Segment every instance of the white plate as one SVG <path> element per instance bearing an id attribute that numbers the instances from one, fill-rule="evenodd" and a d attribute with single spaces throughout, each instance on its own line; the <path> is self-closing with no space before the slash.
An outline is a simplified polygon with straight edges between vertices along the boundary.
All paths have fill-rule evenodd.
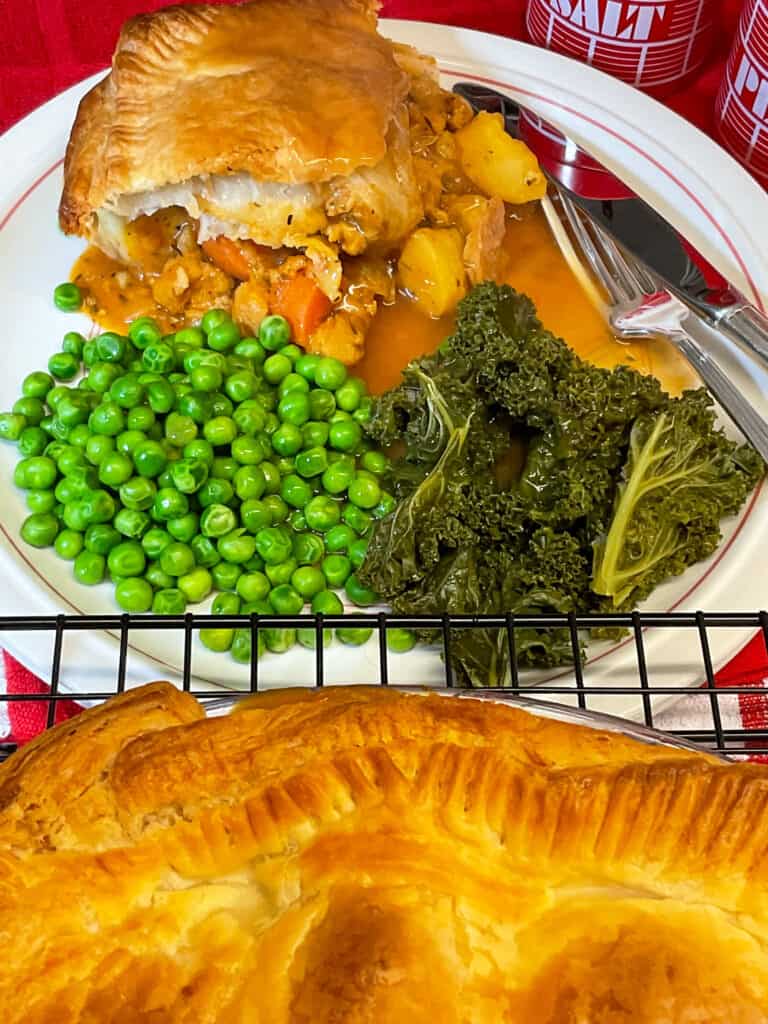
<path id="1" fill-rule="evenodd" d="M 437 56 L 446 87 L 463 78 L 488 83 L 525 103 L 586 147 L 621 176 L 685 234 L 710 261 L 760 305 L 768 298 L 768 265 L 762 241 L 768 236 L 768 201 L 762 191 L 732 159 L 697 130 L 654 101 L 588 67 L 523 44 L 482 33 L 412 22 L 384 21 L 383 32 Z M 49 298 L 55 285 L 65 279 L 83 243 L 60 234 L 56 222 L 63 153 L 79 99 L 99 75 L 52 99 L 0 139 L 0 303 L 6 323 L 0 380 L 0 408 L 10 408 L 24 374 L 44 366 L 65 330 L 91 328 L 86 318 L 58 313 Z M 0 612 L 4 614 L 103 613 L 116 611 L 108 585 L 88 589 L 73 582 L 70 566 L 51 551 L 28 548 L 18 538 L 26 511 L 21 495 L 10 482 L 16 452 L 12 445 L 0 445 Z M 768 505 L 761 489 L 738 518 L 726 525 L 724 542 L 714 557 L 657 590 L 648 606 L 656 610 L 701 608 L 711 611 L 748 611 L 763 605 L 764 538 L 768 524 Z M 652 684 L 694 685 L 703 679 L 701 652 L 694 632 L 651 630 L 646 641 Z M 108 686 L 116 673 L 117 642 L 109 636 L 79 633 L 66 640 L 61 684 L 72 691 Z M 176 678 L 181 666 L 180 639 L 175 633 L 134 634 L 127 663 L 130 684 L 159 676 Z M 585 678 L 590 685 L 637 685 L 637 661 L 632 643 L 592 648 Z M 362 648 L 331 647 L 326 656 L 328 682 L 375 682 L 378 678 L 378 648 L 372 643 Z M 439 685 L 444 675 L 436 653 L 418 649 L 407 656 L 390 657 L 391 682 Z M 227 657 L 210 653 L 195 642 L 193 665 L 194 680 L 237 688 L 244 686 L 248 671 Z M 288 655 L 264 657 L 261 680 L 268 686 L 308 680 L 314 673 L 314 654 L 297 648 Z M 51 640 L 37 633 L 5 633 L 2 643 L 43 679 L 50 673 Z M 710 631 L 714 665 L 722 665 L 748 639 L 749 631 Z M 744 360 L 730 356 L 726 360 L 746 390 L 759 401 L 768 390 L 768 380 Z M 628 695 L 589 701 L 592 707 L 627 716 L 639 713 L 639 698 Z"/>

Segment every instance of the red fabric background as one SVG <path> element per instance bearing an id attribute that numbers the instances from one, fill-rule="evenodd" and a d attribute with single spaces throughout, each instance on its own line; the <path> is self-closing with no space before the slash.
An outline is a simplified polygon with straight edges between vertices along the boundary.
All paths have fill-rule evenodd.
<path id="1" fill-rule="evenodd" d="M 121 23 L 129 16 L 165 6 L 160 0 L 0 0 L 0 131 L 55 94 L 108 64 Z M 381 15 L 440 22 L 522 38 L 525 0 L 385 0 Z M 741 0 L 716 0 L 718 29 L 710 61 L 695 80 L 685 90 L 665 102 L 711 135 L 713 127 L 713 104 L 741 6 Z M 758 635 L 718 677 L 720 685 L 756 684 L 768 673 L 765 646 Z M 44 726 L 47 702 L 33 703 L 11 709 L 16 739 L 24 740 Z M 5 662 L 9 692 L 44 693 L 44 687 L 6 655 Z M 762 699 L 748 715 L 742 707 L 745 724 L 755 727 L 768 725 L 765 705 Z M 60 709 L 63 716 L 73 712 L 74 706 Z"/>

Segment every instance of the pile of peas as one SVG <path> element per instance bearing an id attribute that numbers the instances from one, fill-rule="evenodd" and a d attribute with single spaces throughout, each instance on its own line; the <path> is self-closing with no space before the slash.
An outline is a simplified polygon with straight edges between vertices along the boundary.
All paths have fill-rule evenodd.
<path id="1" fill-rule="evenodd" d="M 226 310 L 211 309 L 199 324 L 165 336 L 155 321 L 145 316 L 131 323 L 126 337 L 109 331 L 90 340 L 70 331 L 45 371 L 30 372 L 11 411 L 0 414 L 0 437 L 17 443 L 20 455 L 13 482 L 25 491 L 30 514 L 21 527 L 21 538 L 35 547 L 53 546 L 60 557 L 72 561 L 75 580 L 89 586 L 111 579 L 119 608 L 134 613 L 180 614 L 215 591 L 213 614 L 298 614 L 308 602 L 315 613 L 342 614 L 341 589 L 355 606 L 370 606 L 377 597 L 357 579 L 374 520 L 390 513 L 396 502 L 380 485 L 389 461 L 365 441 L 362 426 L 370 416 L 371 401 L 361 380 L 349 376 L 341 361 L 305 353 L 291 341 L 289 323 L 279 315 L 266 317 L 256 337 L 243 337 Z M 204 645 L 247 663 L 251 656 L 251 630 L 206 629 L 199 634 Z M 259 629 L 259 651 L 283 652 L 297 642 L 313 648 L 316 630 Z M 58 288 L 53 298 L 60 309 L 79 309 L 80 299 L 69 285 Z M 407 630 L 391 630 L 387 640 L 392 650 L 408 650 L 416 642 Z M 339 628 L 336 637 L 349 645 L 367 642 L 371 629 Z"/>

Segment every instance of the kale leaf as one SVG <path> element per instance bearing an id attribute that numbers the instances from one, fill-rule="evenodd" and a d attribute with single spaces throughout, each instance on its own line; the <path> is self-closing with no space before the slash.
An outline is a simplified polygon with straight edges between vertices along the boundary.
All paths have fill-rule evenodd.
<path id="1" fill-rule="evenodd" d="M 586 363 L 540 324 L 531 301 L 508 286 L 484 283 L 460 302 L 456 330 L 435 353 L 407 366 L 400 386 L 375 400 L 367 432 L 381 445 L 400 445 L 387 485 L 399 502 L 391 514 L 375 523 L 360 578 L 398 613 L 536 614 L 632 607 L 659 583 L 712 552 L 720 540 L 720 519 L 737 512 L 764 470 L 752 449 L 730 442 L 715 424 L 710 398 L 702 389 L 672 400 L 654 379 L 622 366 L 609 371 Z M 509 682 L 509 649 L 505 630 L 453 630 L 451 639 L 454 670 L 460 682 L 478 687 Z M 573 661 L 569 631 L 534 628 L 514 634 L 519 665 L 550 666 Z M 514 452 L 521 453 L 515 479 L 504 480 L 499 468 Z"/>

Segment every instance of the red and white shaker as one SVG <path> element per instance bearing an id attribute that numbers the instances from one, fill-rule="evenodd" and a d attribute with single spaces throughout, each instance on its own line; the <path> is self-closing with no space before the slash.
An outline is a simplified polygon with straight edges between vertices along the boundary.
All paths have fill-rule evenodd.
<path id="1" fill-rule="evenodd" d="M 763 0 L 747 0 L 742 12 L 723 81 L 716 102 L 716 131 L 721 142 L 753 175 L 763 186 L 768 187 L 768 7 Z"/>
<path id="2" fill-rule="evenodd" d="M 695 74 L 708 56 L 713 38 L 715 0 L 558 0 L 528 0 L 526 23 L 529 38 L 536 44 L 585 62 L 611 75 L 657 96 L 674 91 Z"/>

